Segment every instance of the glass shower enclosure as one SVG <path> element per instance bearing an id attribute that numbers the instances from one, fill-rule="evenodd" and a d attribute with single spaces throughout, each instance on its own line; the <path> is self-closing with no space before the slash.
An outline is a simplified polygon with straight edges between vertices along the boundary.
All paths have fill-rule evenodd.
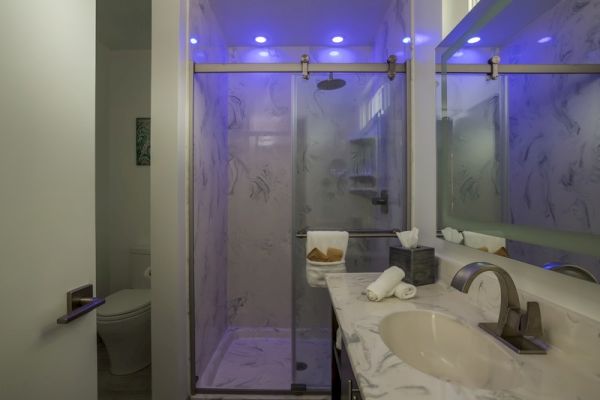
<path id="1" fill-rule="evenodd" d="M 193 265 L 195 381 L 197 390 L 206 393 L 260 393 L 326 392 L 330 389 L 331 305 L 326 289 L 310 287 L 306 281 L 304 232 L 308 229 L 365 230 L 389 231 L 406 227 L 406 78 L 402 71 L 391 81 L 385 73 L 336 73 L 334 79 L 342 80 L 345 86 L 334 91 L 321 89 L 316 84 L 331 79 L 328 74 L 313 73 L 308 81 L 298 74 L 249 73 L 196 73 L 194 79 L 194 115 L 192 200 L 193 208 L 192 247 Z M 393 239 L 350 239 L 346 259 L 348 272 L 381 271 L 387 267 L 387 250 Z"/>

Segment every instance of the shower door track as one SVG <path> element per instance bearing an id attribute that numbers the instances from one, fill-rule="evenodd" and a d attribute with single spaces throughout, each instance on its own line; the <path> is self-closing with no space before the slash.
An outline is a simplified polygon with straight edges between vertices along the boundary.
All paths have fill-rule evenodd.
<path id="1" fill-rule="evenodd" d="M 600 64 L 497 64 L 498 74 L 600 74 Z M 465 74 L 490 74 L 490 64 L 436 64 L 436 73 Z"/>
<path id="2" fill-rule="evenodd" d="M 194 66 L 194 73 L 303 73 L 303 63 L 234 63 L 212 64 L 196 63 Z M 389 66 L 385 63 L 350 63 L 346 64 L 338 63 L 325 63 L 321 64 L 311 63 L 308 66 L 308 73 L 338 72 L 355 73 L 389 73 Z M 406 64 L 396 64 L 394 71 L 397 73 L 406 73 L 407 69 Z"/>

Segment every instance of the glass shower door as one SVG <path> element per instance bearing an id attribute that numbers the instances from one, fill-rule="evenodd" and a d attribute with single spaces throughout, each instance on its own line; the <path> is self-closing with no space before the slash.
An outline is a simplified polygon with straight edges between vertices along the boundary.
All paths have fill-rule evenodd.
<path id="1" fill-rule="evenodd" d="M 306 239 L 296 237 L 296 233 L 303 229 L 324 230 L 387 230 L 406 227 L 406 77 L 400 74 L 391 82 L 385 74 L 343 73 L 333 75 L 312 74 L 309 81 L 296 76 L 293 85 L 293 204 L 293 302 L 293 382 L 310 390 L 328 389 L 330 385 L 331 323 L 331 303 L 326 289 L 312 287 L 307 283 L 305 267 Z M 378 272 L 388 267 L 388 247 L 397 243 L 397 239 L 351 239 L 345 257 L 348 272 Z"/>

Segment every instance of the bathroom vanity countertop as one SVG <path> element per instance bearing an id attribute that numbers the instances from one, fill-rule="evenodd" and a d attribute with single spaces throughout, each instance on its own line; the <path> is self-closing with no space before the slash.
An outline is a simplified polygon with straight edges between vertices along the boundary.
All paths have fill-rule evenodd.
<path id="1" fill-rule="evenodd" d="M 547 355 L 521 355 L 506 349 L 514 358 L 514 368 L 518 368 L 522 383 L 502 390 L 491 390 L 471 388 L 445 381 L 424 373 L 408 365 L 389 350 L 379 335 L 379 325 L 383 317 L 396 312 L 415 310 L 429 310 L 454 316 L 463 322 L 473 326 L 486 321 L 494 322 L 497 317 L 483 311 L 470 302 L 466 295 L 442 283 L 418 287 L 418 296 L 409 300 L 400 300 L 394 297 L 378 302 L 370 302 L 362 291 L 378 277 L 377 273 L 328 274 L 327 284 L 354 374 L 359 385 L 363 400 L 559 400 L 596 400 L 600 398 L 600 376 L 596 373 L 580 370 L 561 349 L 550 348 Z"/>

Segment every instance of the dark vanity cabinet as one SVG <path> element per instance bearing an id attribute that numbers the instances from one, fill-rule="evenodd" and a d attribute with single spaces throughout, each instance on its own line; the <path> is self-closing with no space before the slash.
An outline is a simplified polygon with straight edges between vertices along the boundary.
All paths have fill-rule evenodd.
<path id="1" fill-rule="evenodd" d="M 340 351 L 336 347 L 336 334 L 338 327 L 338 323 L 334 312 L 332 309 L 332 358 L 331 356 L 332 368 L 331 374 L 332 380 L 332 400 L 362 400 L 359 388 L 351 366 L 343 339 Z"/>

